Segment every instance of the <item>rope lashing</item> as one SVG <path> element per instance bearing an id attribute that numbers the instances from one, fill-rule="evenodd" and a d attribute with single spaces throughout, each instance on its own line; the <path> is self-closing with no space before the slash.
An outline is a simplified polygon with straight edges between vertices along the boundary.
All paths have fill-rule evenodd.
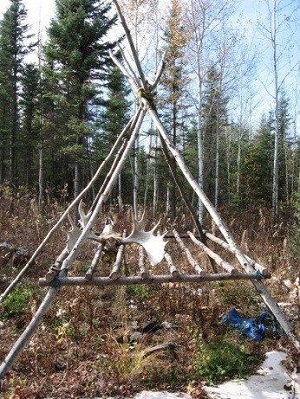
<path id="1" fill-rule="evenodd" d="M 143 87 L 139 87 L 136 91 L 136 96 L 140 101 L 143 107 L 145 108 L 150 106 L 151 108 L 155 109 L 154 99 L 156 94 L 151 91 L 151 87 L 149 87 L 149 90 L 145 90 Z M 147 101 L 143 101 L 144 98 Z"/>

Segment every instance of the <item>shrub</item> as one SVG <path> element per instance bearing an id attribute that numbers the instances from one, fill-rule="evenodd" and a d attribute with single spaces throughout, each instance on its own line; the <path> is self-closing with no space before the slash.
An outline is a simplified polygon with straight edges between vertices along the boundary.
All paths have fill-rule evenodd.
<path id="1" fill-rule="evenodd" d="M 5 318 L 9 318 L 17 316 L 20 316 L 24 314 L 28 301 L 28 300 L 32 295 L 32 290 L 29 288 L 24 288 L 12 292 L 4 299 L 3 304 L 3 315 Z"/>
<path id="2" fill-rule="evenodd" d="M 227 379 L 235 377 L 242 378 L 248 375 L 260 362 L 259 356 L 249 353 L 245 347 L 236 345 L 225 340 L 206 344 L 201 344 L 194 363 L 196 373 L 205 379 L 209 384 L 215 384 Z"/>

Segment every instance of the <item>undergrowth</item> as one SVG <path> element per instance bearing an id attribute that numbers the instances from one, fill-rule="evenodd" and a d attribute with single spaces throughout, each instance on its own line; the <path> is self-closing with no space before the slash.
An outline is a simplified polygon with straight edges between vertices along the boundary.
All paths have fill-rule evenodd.
<path id="1" fill-rule="evenodd" d="M 206 344 L 200 344 L 198 353 L 196 355 L 194 364 L 197 373 L 204 378 L 207 383 L 212 384 L 217 384 L 225 380 L 232 378 L 241 378 L 245 377 L 255 370 L 259 365 L 262 359 L 256 354 L 250 352 L 246 345 L 239 345 L 224 339 L 219 341 Z"/>
<path id="2" fill-rule="evenodd" d="M 262 349 L 267 350 L 276 346 L 277 342 L 268 340 L 262 344 L 254 344 L 235 330 L 228 329 L 220 323 L 220 316 L 233 307 L 249 317 L 259 314 L 261 310 L 261 300 L 249 282 L 217 282 L 209 284 L 190 284 L 168 283 L 156 286 L 136 285 L 126 287 L 62 287 L 56 301 L 45 316 L 38 330 L 5 379 L 2 384 L 1 398 L 86 397 L 109 395 L 117 395 L 128 398 L 136 392 L 144 389 L 189 391 L 194 398 L 206 398 L 201 386 L 205 382 L 214 384 L 233 377 L 243 377 L 254 370 L 262 359 Z M 261 264 L 272 265 L 273 274 L 285 278 L 293 278 L 298 267 L 285 244 L 287 229 L 284 224 L 272 225 L 268 212 L 257 210 L 256 214 L 241 216 L 241 212 L 228 216 L 226 221 L 233 233 Z M 43 276 L 59 251 L 65 245 L 66 233 L 69 227 L 67 222 L 60 233 L 56 234 L 27 275 L 25 283 L 6 298 L 1 308 L 0 349 L 0 361 L 4 358 L 18 336 L 16 326 L 25 328 L 45 294 L 46 290 L 37 287 L 37 278 Z M 46 200 L 47 212 L 41 216 L 29 194 L 20 195 L 15 203 L 14 214 L 10 213 L 9 192 L 2 191 L 3 204 L 0 210 L 1 241 L 6 240 L 16 246 L 24 246 L 33 252 L 41 240 L 58 218 L 63 208 L 58 201 Z M 82 253 L 73 268 L 74 275 L 83 275 L 88 267 L 89 247 Z M 130 215 L 117 214 L 116 219 L 121 232 L 124 228 L 130 231 Z M 166 342 L 174 344 L 174 351 L 164 350 L 148 354 L 147 350 Z M 159 325 L 163 322 L 172 327 L 159 329 L 155 332 L 141 333 L 150 322 Z M 135 258 L 126 253 L 126 262 L 130 272 L 134 273 Z M 171 246 L 173 258 L 184 267 L 180 252 Z M 0 271 L 0 276 L 8 273 L 5 264 Z M 275 294 L 281 299 L 282 290 L 276 288 Z M 139 338 L 132 339 L 134 331 Z M 4 289 L 6 283 L 2 283 L 0 290 Z M 108 272 L 102 269 L 99 274 Z M 13 269 L 12 274 L 19 272 Z"/>

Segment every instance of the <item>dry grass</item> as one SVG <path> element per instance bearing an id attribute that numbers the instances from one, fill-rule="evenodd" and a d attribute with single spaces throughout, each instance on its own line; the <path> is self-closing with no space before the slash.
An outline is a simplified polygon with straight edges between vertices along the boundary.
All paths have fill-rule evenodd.
<path id="1" fill-rule="evenodd" d="M 158 286 L 141 286 L 98 289 L 94 287 L 64 287 L 31 341 L 18 359 L 2 384 L 1 398 L 46 398 L 87 397 L 115 394 L 125 398 L 142 389 L 148 388 L 189 391 L 195 398 L 204 398 L 201 379 L 197 373 L 195 362 L 200 347 L 206 343 L 219 342 L 225 339 L 239 345 L 246 345 L 248 351 L 262 357 L 263 350 L 288 344 L 283 337 L 280 341 L 266 340 L 262 345 L 249 342 L 236 331 L 228 331 L 219 321 L 220 315 L 234 305 L 246 314 L 253 315 L 260 311 L 260 299 L 255 293 L 251 284 L 246 282 L 237 284 L 229 282 L 201 286 L 202 295 L 198 295 L 199 285 L 165 284 Z M 290 290 L 282 291 L 282 280 L 288 279 L 295 280 L 296 261 L 290 254 L 286 245 L 288 225 L 283 223 L 273 226 L 268 212 L 258 210 L 249 215 L 233 214 L 229 216 L 222 210 L 226 220 L 236 238 L 253 257 L 269 267 L 276 278 L 267 283 L 277 300 L 286 300 Z M 63 203 L 47 200 L 45 217 L 40 214 L 31 196 L 24 191 L 14 202 L 14 209 L 11 214 L 12 200 L 8 189 L 1 190 L 0 228 L 0 242 L 6 241 L 15 246 L 24 246 L 33 252 L 63 209 Z M 61 234 L 57 233 L 19 287 L 32 289 L 32 295 L 21 313 L 10 318 L 2 317 L 0 359 L 2 360 L 31 317 L 47 290 L 37 287 L 37 278 L 43 276 L 63 246 L 67 227 L 66 223 Z M 133 324 L 141 328 L 153 321 L 170 323 L 178 327 L 142 335 L 138 341 L 132 342 L 129 336 L 134 332 Z M 145 350 L 164 342 L 174 342 L 175 351 L 160 351 L 144 357 Z M 117 230 L 130 229 L 130 215 L 115 214 Z M 85 269 L 88 263 L 83 253 L 72 271 L 75 275 Z M 182 257 L 170 244 L 171 255 L 185 268 Z M 4 266 L 0 271 L 0 277 L 6 274 L 12 277 L 18 271 Z M 126 254 L 128 267 L 132 267 L 131 254 Z"/>

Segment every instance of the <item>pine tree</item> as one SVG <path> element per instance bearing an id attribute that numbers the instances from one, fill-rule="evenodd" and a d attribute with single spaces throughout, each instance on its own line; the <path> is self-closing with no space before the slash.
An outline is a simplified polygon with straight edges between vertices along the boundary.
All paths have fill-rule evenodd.
<path id="1" fill-rule="evenodd" d="M 103 107 L 103 111 L 99 119 L 97 132 L 93 141 L 93 149 L 96 161 L 102 160 L 104 159 L 115 142 L 117 137 L 123 129 L 129 120 L 129 113 L 130 103 L 126 98 L 129 93 L 129 89 L 126 83 L 124 75 L 120 72 L 119 68 L 112 66 L 108 74 L 107 81 L 107 98 L 100 103 Z M 118 191 L 118 195 L 120 202 L 122 199 L 122 187 L 126 187 L 130 186 L 130 174 L 129 169 L 122 172 L 122 176 L 119 177 Z M 130 200 L 127 195 L 127 200 Z"/>
<path id="2" fill-rule="evenodd" d="M 107 3 L 103 3 L 96 0 L 56 0 L 57 14 L 56 19 L 52 21 L 51 25 L 48 31 L 49 40 L 45 48 L 46 61 L 48 65 L 48 73 L 52 72 L 57 76 L 60 92 L 54 94 L 56 105 L 55 112 L 62 115 L 56 119 L 64 120 L 63 125 L 55 126 L 64 140 L 62 151 L 74 168 L 74 195 L 77 195 L 84 179 L 84 166 L 87 162 L 88 150 L 88 139 L 91 133 L 88 122 L 91 118 L 91 110 L 96 96 L 100 93 L 99 86 L 104 83 L 110 63 L 108 51 L 115 45 L 105 39 L 106 34 L 116 21 L 116 17 L 109 17 L 111 6 Z"/>
<path id="3" fill-rule="evenodd" d="M 31 37 L 27 34 L 28 26 L 25 22 L 27 13 L 22 0 L 11 0 L 11 5 L 5 13 L 0 24 L 0 121 L 0 132 L 1 152 L 0 156 L 1 182 L 7 180 L 14 188 L 17 183 L 17 166 L 19 130 L 20 117 L 19 106 L 19 91 L 23 68 L 23 60 L 25 55 L 29 50 L 28 45 L 24 42 Z"/>
<path id="4" fill-rule="evenodd" d="M 274 134 L 272 124 L 272 117 L 269 115 L 268 119 L 264 116 L 260 122 L 260 126 L 255 136 L 253 141 L 249 146 L 242 163 L 241 182 L 242 180 L 242 201 L 245 204 L 256 207 L 262 206 L 269 207 L 271 206 L 272 183 L 272 170 L 274 146 Z"/>

